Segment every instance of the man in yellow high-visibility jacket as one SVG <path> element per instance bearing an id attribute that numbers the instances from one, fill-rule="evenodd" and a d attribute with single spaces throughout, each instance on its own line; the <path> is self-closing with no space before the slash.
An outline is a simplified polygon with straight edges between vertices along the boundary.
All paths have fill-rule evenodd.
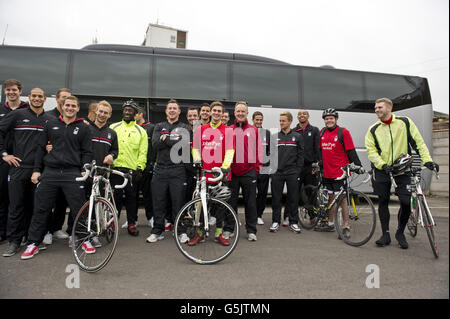
<path id="1" fill-rule="evenodd" d="M 389 245 L 391 241 L 389 231 L 389 225 L 390 215 L 388 206 L 390 197 L 391 181 L 391 173 L 395 173 L 392 166 L 396 161 L 404 155 L 411 153 L 411 146 L 416 150 L 425 166 L 431 170 L 439 170 L 439 166 L 433 162 L 426 145 L 418 129 L 411 119 L 404 117 L 395 116 L 392 112 L 393 102 L 386 98 L 381 98 L 376 101 L 375 106 L 375 112 L 379 119 L 377 122 L 370 127 L 365 137 L 365 144 L 368 157 L 374 167 L 372 179 L 372 184 L 375 192 L 379 198 L 379 216 L 383 235 L 375 242 L 379 246 L 384 246 Z M 407 249 L 408 245 L 404 233 L 409 217 L 411 210 L 410 203 L 411 191 L 409 186 L 411 182 L 411 173 L 407 170 L 393 177 L 397 185 L 395 192 L 400 201 L 400 209 L 398 215 L 398 228 L 395 236 L 401 248 Z"/>
<path id="2" fill-rule="evenodd" d="M 117 170 L 125 172 L 132 171 L 133 181 L 127 185 L 124 189 L 115 189 L 115 201 L 119 215 L 122 207 L 123 194 L 125 191 L 125 203 L 127 214 L 128 234 L 136 236 L 140 233 L 136 227 L 138 206 L 137 203 L 137 186 L 142 176 L 142 172 L 146 166 L 148 146 L 148 139 L 146 131 L 139 125 L 135 122 L 134 118 L 138 110 L 138 104 L 132 100 L 123 103 L 123 118 L 121 122 L 111 124 L 110 127 L 117 133 L 117 137 L 119 149 L 118 157 L 114 162 L 114 166 Z M 111 179 L 111 184 L 122 184 L 121 177 L 112 174 Z"/>

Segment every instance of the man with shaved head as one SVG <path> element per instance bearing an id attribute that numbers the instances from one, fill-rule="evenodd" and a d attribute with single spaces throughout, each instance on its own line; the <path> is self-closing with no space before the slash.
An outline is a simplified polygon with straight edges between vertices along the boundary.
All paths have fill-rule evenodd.
<path id="1" fill-rule="evenodd" d="M 10 202 L 7 229 L 7 236 L 9 245 L 3 254 L 4 257 L 9 257 L 15 254 L 19 249 L 22 237 L 26 235 L 33 211 L 33 203 L 35 184 L 32 183 L 31 178 L 33 172 L 34 158 L 40 133 L 49 117 L 44 111 L 43 107 L 46 99 L 44 91 L 39 88 L 35 88 L 30 91 L 29 98 L 30 106 L 10 113 L 0 122 L 0 148 L 2 151 L 2 159 L 10 165 L 8 189 Z M 5 148 L 5 137 L 8 133 L 11 134 L 13 142 L 12 147 L 12 154 L 9 154 Z"/>

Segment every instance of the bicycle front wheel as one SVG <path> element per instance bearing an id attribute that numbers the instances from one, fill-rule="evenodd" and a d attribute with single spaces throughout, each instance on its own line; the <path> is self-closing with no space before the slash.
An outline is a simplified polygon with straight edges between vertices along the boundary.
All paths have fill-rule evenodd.
<path id="1" fill-rule="evenodd" d="M 176 217 L 174 231 L 176 244 L 181 253 L 190 260 L 198 264 L 213 264 L 221 261 L 228 257 L 236 247 L 239 239 L 239 221 L 237 215 L 230 205 L 223 201 L 212 198 L 207 200 L 208 220 L 204 221 L 204 208 L 199 197 L 187 203 L 181 210 Z M 223 230 L 223 235 L 230 234 L 227 238 L 229 245 L 225 245 L 217 240 L 215 235 L 218 228 Z M 205 230 L 205 222 L 208 223 L 208 231 Z M 209 217 L 215 216 L 215 221 Z"/>
<path id="2" fill-rule="evenodd" d="M 417 219 L 419 208 L 417 200 L 417 197 L 414 193 L 411 197 L 411 211 L 409 219 L 407 225 L 408 230 L 411 236 L 414 237 L 417 235 Z"/>
<path id="3" fill-rule="evenodd" d="M 118 220 L 116 211 L 113 205 L 107 199 L 98 196 L 94 201 L 94 205 L 91 218 L 88 221 L 90 202 L 88 201 L 82 206 L 75 219 L 72 232 L 72 250 L 76 261 L 81 269 L 87 272 L 96 272 L 105 267 L 113 255 L 115 250 L 118 238 Z M 96 216 L 96 210 L 100 219 L 97 223 Z"/>
<path id="4" fill-rule="evenodd" d="M 337 231 L 341 239 L 347 244 L 353 246 L 361 246 L 368 242 L 374 233 L 376 226 L 376 213 L 374 205 L 368 196 L 361 192 L 353 190 L 350 191 L 350 202 L 348 205 L 348 218 L 349 222 L 348 227 L 345 227 L 345 219 L 341 207 L 343 201 L 347 201 L 347 197 L 345 194 L 338 200 L 338 208 L 335 217 L 335 222 Z"/>
<path id="5" fill-rule="evenodd" d="M 432 221 L 431 214 L 427 206 L 424 202 L 425 200 L 423 196 L 419 196 L 417 199 L 417 203 L 421 210 L 422 211 L 424 226 L 426 230 L 430 245 L 434 256 L 438 259 L 439 255 L 437 243 L 435 237 L 434 228 L 435 226 Z"/>

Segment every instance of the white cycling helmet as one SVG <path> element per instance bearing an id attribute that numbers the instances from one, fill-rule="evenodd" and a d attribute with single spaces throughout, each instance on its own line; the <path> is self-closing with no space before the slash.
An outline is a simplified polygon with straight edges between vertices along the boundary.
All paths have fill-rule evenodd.
<path id="1" fill-rule="evenodd" d="M 407 154 L 406 155 L 402 154 L 401 154 L 399 158 L 395 161 L 392 167 L 393 167 L 393 173 L 396 174 L 402 174 L 410 169 L 413 159 L 411 155 Z"/>
<path id="2" fill-rule="evenodd" d="M 210 187 L 210 197 L 224 201 L 226 201 L 230 199 L 231 197 L 231 191 L 229 187 L 221 185 L 221 186 Z"/>

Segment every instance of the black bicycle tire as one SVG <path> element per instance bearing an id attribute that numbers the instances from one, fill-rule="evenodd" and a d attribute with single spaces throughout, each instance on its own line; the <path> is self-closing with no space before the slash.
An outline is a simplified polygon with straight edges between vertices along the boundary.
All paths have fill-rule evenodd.
<path id="1" fill-rule="evenodd" d="M 334 217 L 335 223 L 335 227 L 341 239 L 347 244 L 351 246 L 358 247 L 363 245 L 367 243 L 372 237 L 375 231 L 376 227 L 376 219 L 377 219 L 375 207 L 369 197 L 365 194 L 361 192 L 351 189 L 350 191 L 351 195 L 357 195 L 363 197 L 367 202 L 371 208 L 372 215 L 372 219 L 373 223 L 369 233 L 363 240 L 357 242 L 353 242 L 343 235 L 343 232 L 338 222 L 338 216 L 339 208 L 343 200 L 348 200 L 345 192 L 340 197 L 337 203 L 337 208 Z"/>
<path id="2" fill-rule="evenodd" d="M 176 217 L 174 223 L 174 237 L 177 248 L 179 249 L 183 256 L 197 264 L 205 265 L 214 264 L 224 260 L 226 258 L 233 252 L 236 247 L 239 240 L 239 220 L 237 215 L 233 208 L 227 203 L 223 201 L 211 197 L 208 201 L 213 201 L 225 206 L 232 214 L 236 224 L 234 229 L 235 239 L 229 250 L 225 254 L 218 258 L 214 260 L 210 260 L 206 261 L 200 260 L 194 256 L 191 256 L 183 247 L 187 244 L 183 244 L 179 241 L 178 230 L 179 220 L 182 215 L 186 209 L 190 206 L 202 200 L 200 198 L 196 198 L 187 203 L 181 208 Z"/>
<path id="3" fill-rule="evenodd" d="M 118 219 L 116 210 L 112 203 L 105 198 L 101 197 L 97 197 L 94 202 L 94 206 L 95 208 L 95 203 L 101 201 L 105 204 L 109 206 L 113 213 L 115 228 L 114 242 L 113 242 L 111 251 L 105 259 L 100 264 L 95 267 L 89 267 L 83 264 L 79 258 L 76 252 L 75 242 L 73 242 L 72 247 L 72 251 L 75 259 L 78 265 L 83 271 L 90 272 L 97 272 L 103 268 L 108 264 L 112 257 L 115 251 L 116 246 L 118 241 L 118 231 L 119 233 L 118 224 Z M 81 215 L 86 209 L 89 205 L 91 201 L 86 201 L 80 209 L 76 216 L 73 224 L 72 235 L 73 241 L 76 237 L 75 235 L 76 231 L 76 226 L 79 219 Z"/>
<path id="4" fill-rule="evenodd" d="M 434 225 L 432 224 L 432 220 L 430 216 L 430 213 L 426 206 L 423 202 L 424 200 L 423 196 L 419 196 L 418 199 L 418 203 L 421 207 L 424 220 L 424 226 L 426 230 L 428 239 L 433 253 L 434 257 L 437 258 L 439 257 L 439 253 L 437 243 L 435 238 L 434 229 Z"/>

